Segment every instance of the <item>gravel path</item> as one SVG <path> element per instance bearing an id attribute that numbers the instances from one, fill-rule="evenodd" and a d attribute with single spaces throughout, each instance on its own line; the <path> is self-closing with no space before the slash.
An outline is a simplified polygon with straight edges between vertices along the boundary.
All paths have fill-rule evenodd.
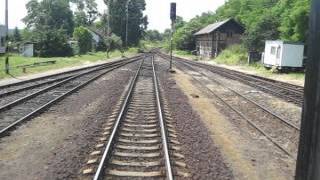
<path id="1" fill-rule="evenodd" d="M 186 157 L 186 162 L 192 175 L 192 179 L 210 179 L 219 180 L 234 179 L 232 172 L 225 162 L 218 147 L 214 143 L 210 136 L 210 133 L 205 126 L 205 124 L 201 121 L 199 116 L 188 103 L 188 99 L 177 85 L 175 81 L 170 74 L 166 73 L 168 68 L 167 63 L 164 63 L 158 59 L 158 66 L 160 78 L 160 82 L 167 98 L 173 119 L 176 121 L 176 128 L 179 134 L 178 135 L 180 141 L 183 145 L 183 151 Z"/>
<path id="2" fill-rule="evenodd" d="M 85 160 L 87 153 L 90 151 L 98 132 L 100 132 L 101 125 L 105 119 L 105 115 L 109 113 L 112 107 L 118 100 L 122 92 L 127 83 L 137 67 L 137 62 L 122 68 L 104 76 L 76 93 L 68 97 L 50 109 L 45 113 L 18 128 L 9 137 L 1 138 L 0 149 L 0 179 L 67 179 L 76 178 Z"/>

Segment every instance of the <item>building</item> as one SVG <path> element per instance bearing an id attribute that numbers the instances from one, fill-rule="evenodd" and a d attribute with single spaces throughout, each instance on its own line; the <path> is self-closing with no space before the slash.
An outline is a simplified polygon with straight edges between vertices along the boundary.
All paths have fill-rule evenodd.
<path id="1" fill-rule="evenodd" d="M 262 60 L 263 64 L 267 67 L 275 67 L 279 69 L 294 68 L 302 68 L 303 66 L 304 50 L 304 44 L 300 43 L 296 43 L 281 41 L 282 40 L 278 40 L 274 41 L 266 41 L 265 46 L 265 51 Z"/>
<path id="2" fill-rule="evenodd" d="M 21 55 L 25 57 L 33 57 L 34 55 L 34 44 L 30 42 L 26 42 L 26 43 L 21 44 L 19 50 Z"/>
<path id="3" fill-rule="evenodd" d="M 4 25 L 0 25 L 0 54 L 4 54 L 6 49 L 5 46 L 6 31 L 6 27 Z"/>
<path id="4" fill-rule="evenodd" d="M 223 21 L 208 25 L 208 26 L 202 29 L 196 33 L 194 35 L 196 39 L 196 44 L 197 52 L 201 57 L 208 58 L 215 57 L 224 49 L 231 45 L 235 44 L 239 44 L 241 41 L 241 37 L 244 32 L 244 27 L 234 20 L 232 19 L 228 19 Z"/>

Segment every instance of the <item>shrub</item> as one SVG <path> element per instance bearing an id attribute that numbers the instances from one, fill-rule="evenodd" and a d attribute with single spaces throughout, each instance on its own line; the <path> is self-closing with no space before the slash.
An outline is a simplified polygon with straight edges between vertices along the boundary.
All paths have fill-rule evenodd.
<path id="1" fill-rule="evenodd" d="M 90 51 L 92 50 L 92 36 L 89 31 L 85 28 L 81 26 L 76 28 L 75 29 L 73 35 L 76 40 L 78 41 L 79 51 L 80 54 L 85 54 Z"/>
<path id="2" fill-rule="evenodd" d="M 244 64 L 247 63 L 247 49 L 240 45 L 233 45 L 222 51 L 219 56 L 215 59 L 216 62 L 221 64 L 234 65 Z"/>

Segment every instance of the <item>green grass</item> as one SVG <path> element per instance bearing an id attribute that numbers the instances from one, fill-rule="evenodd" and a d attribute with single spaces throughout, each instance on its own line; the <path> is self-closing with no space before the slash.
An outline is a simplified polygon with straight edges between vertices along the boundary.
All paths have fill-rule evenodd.
<path id="1" fill-rule="evenodd" d="M 43 72 L 50 70 L 58 69 L 66 67 L 71 67 L 76 66 L 83 65 L 100 61 L 107 61 L 108 59 L 105 52 L 97 52 L 93 53 L 89 53 L 85 55 L 69 57 L 59 57 L 49 58 L 27 57 L 23 57 L 16 54 L 11 54 L 9 59 L 10 65 L 10 74 L 17 77 L 36 73 Z M 17 66 L 32 64 L 36 62 L 53 61 L 53 60 L 57 62 L 54 64 L 49 64 L 44 66 L 40 66 L 27 68 L 27 72 L 23 74 L 21 66 L 19 69 Z M 0 57 L 0 79 L 9 78 L 12 76 L 5 74 L 5 57 Z M 137 53 L 137 48 L 132 48 L 125 52 L 125 56 L 129 56 Z M 121 52 L 117 51 L 112 51 L 110 55 L 109 59 L 119 57 L 121 57 Z"/>
<path id="2" fill-rule="evenodd" d="M 233 45 L 221 52 L 221 53 L 215 60 L 218 64 L 235 65 L 242 65 L 247 63 L 247 52 L 245 48 L 244 48 L 240 45 Z"/>
<path id="3" fill-rule="evenodd" d="M 174 50 L 173 53 L 174 55 L 178 55 L 179 57 L 186 58 L 194 60 L 198 60 L 198 57 L 197 56 L 192 54 L 191 52 L 179 50 Z"/>

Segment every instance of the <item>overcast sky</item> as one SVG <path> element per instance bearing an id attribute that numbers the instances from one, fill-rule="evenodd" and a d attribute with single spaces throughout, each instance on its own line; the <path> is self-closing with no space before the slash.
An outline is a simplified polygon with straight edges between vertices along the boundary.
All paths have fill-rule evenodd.
<path id="1" fill-rule="evenodd" d="M 185 20 L 189 20 L 195 16 L 199 15 L 203 12 L 214 11 L 226 1 L 224 0 L 146 0 L 147 6 L 145 13 L 149 19 L 149 24 L 148 29 L 156 29 L 160 31 L 170 27 L 170 17 L 169 19 L 170 2 L 177 2 L 177 15 L 182 16 Z M 30 0 L 9 0 L 9 25 L 11 29 L 17 26 L 22 29 L 25 26 L 21 20 L 26 14 L 25 4 Z M 0 24 L 4 24 L 4 6 L 5 0 L 0 0 Z M 99 11 L 103 12 L 106 7 L 102 0 L 96 0 L 99 6 Z"/>

